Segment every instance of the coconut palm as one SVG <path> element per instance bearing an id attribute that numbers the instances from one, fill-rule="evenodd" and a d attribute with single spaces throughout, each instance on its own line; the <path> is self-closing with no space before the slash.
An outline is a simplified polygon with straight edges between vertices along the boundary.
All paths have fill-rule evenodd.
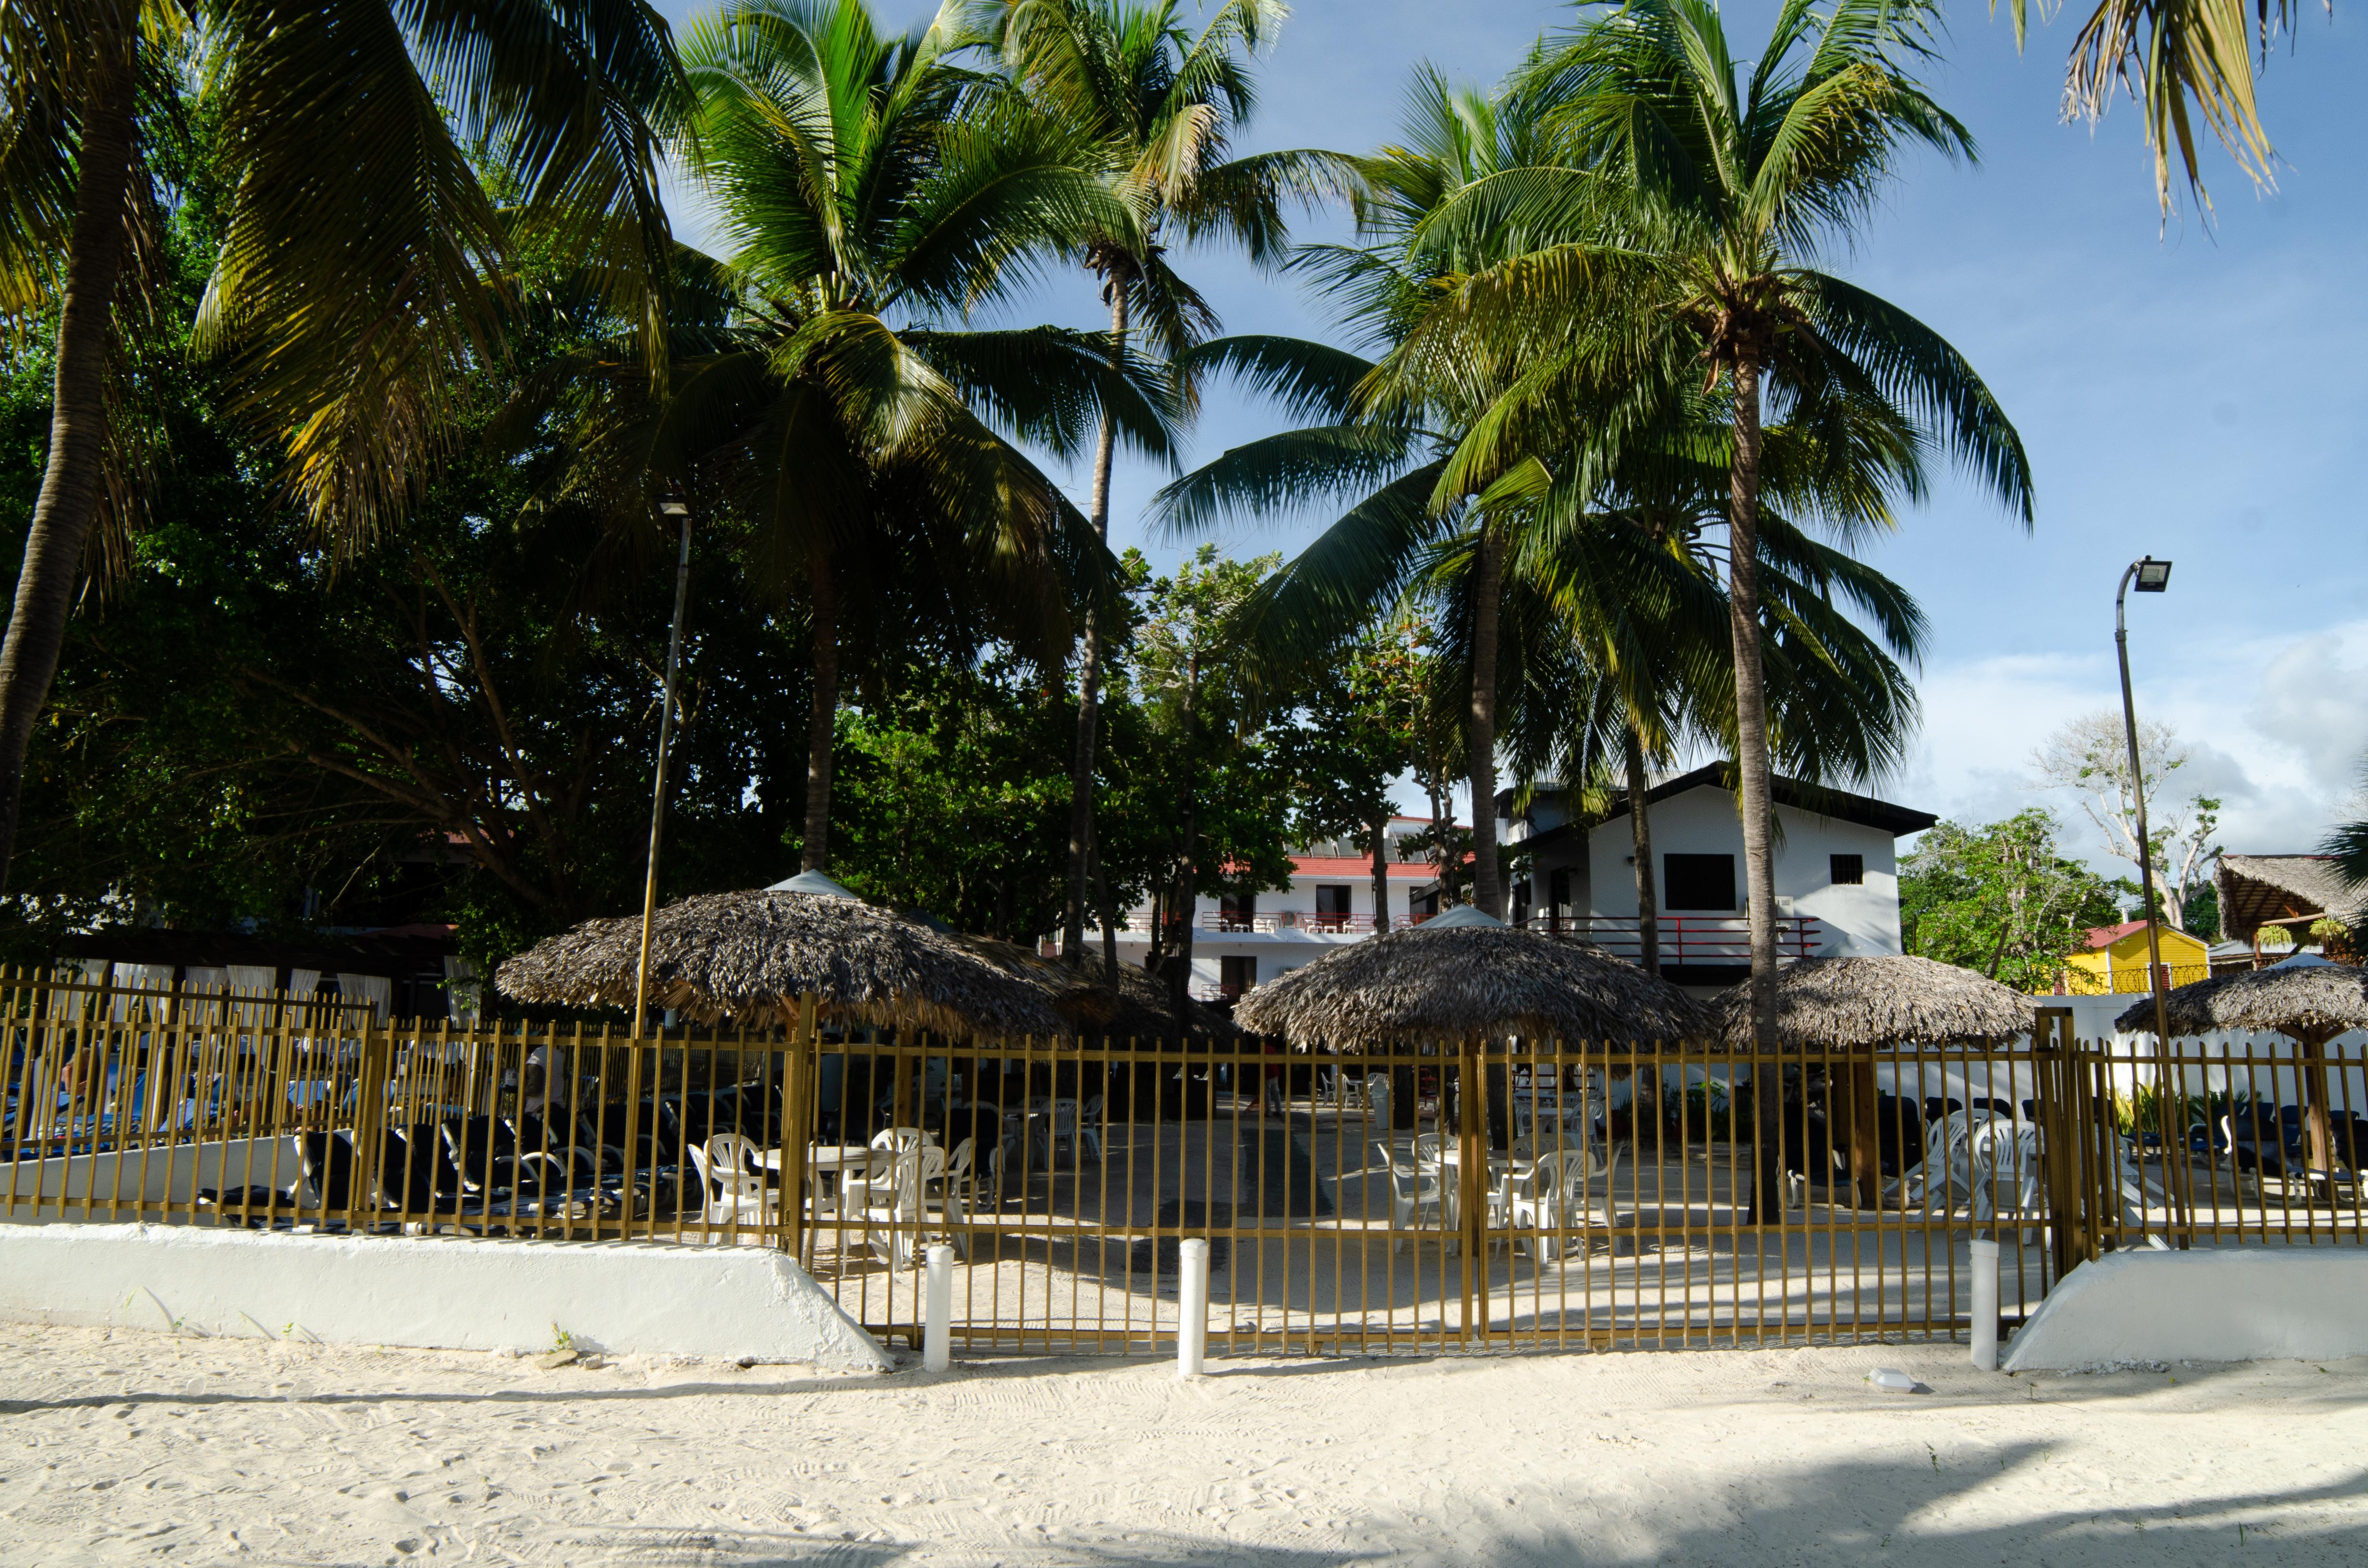
<path id="1" fill-rule="evenodd" d="M 2100 120 L 2118 88 L 2126 88 L 2138 104 L 2154 162 L 2158 199 L 2167 211 L 2174 199 L 2170 150 L 2176 145 L 2184 182 L 2200 202 L 2210 205 L 2198 165 L 2193 110 L 2240 167 L 2260 187 L 2272 183 L 2273 149 L 2259 118 L 2252 56 L 2294 25 L 2292 0 L 2100 0 L 2077 36 L 2066 67 L 2064 101 L 2065 117 Z M 2009 0 L 2018 49 L 2025 42 L 2029 0 Z M 2041 0 L 2043 18 L 2055 7 Z"/>
<path id="2" fill-rule="evenodd" d="M 1166 260 L 1166 240 L 1227 241 L 1261 264 L 1281 256 L 1288 237 L 1283 208 L 1293 197 L 1311 199 L 1340 184 L 1331 153 L 1280 152 L 1231 156 L 1231 139 L 1255 106 L 1255 85 L 1248 59 L 1273 40 L 1289 10 L 1280 0 L 1225 0 L 1196 37 L 1181 23 L 1178 0 L 1005 0 L 998 24 L 998 48 L 1008 68 L 1042 111 L 1096 144 L 1112 190 L 1137 216 L 1128 226 L 1085 234 L 1074 256 L 1095 277 L 1110 315 L 1110 343 L 1124 347 L 1138 328 L 1162 354 L 1176 355 L 1203 338 L 1215 324 L 1215 313 Z M 1063 937 L 1064 959 L 1081 962 L 1102 654 L 1099 622 L 1088 613 L 1083 630 Z M 1116 426 L 1105 417 L 1095 444 L 1089 515 L 1098 535 L 1106 542 Z"/>
<path id="3" fill-rule="evenodd" d="M 1019 101 L 1002 80 L 960 67 L 956 57 L 979 43 L 958 0 L 906 35 L 882 33 L 859 0 L 747 0 L 692 28 L 683 55 L 697 103 L 683 152 L 722 215 L 734 313 L 712 350 L 687 360 L 660 415 L 628 430 L 638 460 L 658 472 L 714 474 L 754 531 L 761 571 L 804 589 L 814 666 L 803 866 L 825 866 L 841 640 L 863 607 L 894 604 L 907 615 L 916 595 L 1057 660 L 1072 600 L 1107 586 L 1108 554 L 1016 440 L 1073 454 L 1098 419 L 1155 458 L 1171 450 L 1163 382 L 1109 338 L 1053 329 L 962 330 L 959 318 L 1033 261 L 1072 250 L 1086 233 L 1129 233 L 1133 212 L 1102 182 L 1094 143 Z"/>
<path id="4" fill-rule="evenodd" d="M 1551 157 L 1465 187 L 1425 221 L 1415 254 L 1449 259 L 1473 254 L 1479 240 L 1517 236 L 1520 254 L 1459 271 L 1384 369 L 1403 398 L 1426 402 L 1489 388 L 1489 401 L 1445 466 L 1442 492 L 1484 500 L 1571 436 L 1572 410 L 1600 409 L 1594 447 L 1615 454 L 1689 373 L 1725 387 L 1730 409 L 1728 596 L 1735 665 L 1736 761 L 1748 870 L 1755 993 L 1772 1019 L 1775 954 L 1769 716 L 1758 536 L 1765 407 L 1886 405 L 1933 446 L 1945 449 L 2027 523 L 2031 514 L 2031 472 L 2020 438 L 1971 365 L 1935 332 L 1896 306 L 1812 265 L 1820 245 L 1847 242 L 1909 142 L 1971 159 L 1973 140 L 1905 71 L 1923 51 L 1929 6 L 1886 0 L 1838 0 L 1827 13 L 1788 0 L 1748 72 L 1733 57 L 1719 13 L 1702 0 L 1639 0 L 1543 50 L 1515 89 L 1545 104 L 1537 113 Z"/>
<path id="5" fill-rule="evenodd" d="M 295 8 L 252 0 L 35 0 L 0 14 L 0 306 L 21 324 L 56 317 L 50 446 L 0 663 L 0 881 L 13 844 L 23 765 L 33 725 L 46 699 L 94 522 L 117 522 L 133 498 L 127 460 L 137 435 L 115 418 L 110 358 L 165 266 L 159 142 L 182 123 L 175 97 L 202 49 L 202 118 L 228 128 L 217 150 L 228 199 L 197 346 L 223 358 L 238 408 L 257 434 L 282 447 L 290 490 L 329 533 L 346 544 L 394 519 L 447 439 L 446 382 L 463 358 L 499 351 L 508 313 L 505 260 L 529 246 L 581 258 L 616 311 L 653 330 L 662 320 L 667 230 L 656 187 L 655 151 L 683 99 L 666 22 L 642 0 L 584 8 L 525 0 L 436 8 L 354 0 Z M 506 171 L 502 203 L 479 182 L 474 158 Z"/>

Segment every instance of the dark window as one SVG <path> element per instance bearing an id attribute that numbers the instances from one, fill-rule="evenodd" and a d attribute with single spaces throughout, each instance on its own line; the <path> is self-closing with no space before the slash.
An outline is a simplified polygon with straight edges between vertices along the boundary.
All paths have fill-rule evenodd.
<path id="1" fill-rule="evenodd" d="M 1572 912 L 1571 887 L 1571 873 L 1569 868 L 1559 868 L 1551 871 L 1549 879 L 1551 914 L 1557 915 L 1569 915 Z"/>
<path id="2" fill-rule="evenodd" d="M 1225 929 L 1249 929 L 1254 926 L 1256 908 L 1256 894 L 1223 894 L 1220 901 L 1220 926 Z"/>
<path id="3" fill-rule="evenodd" d="M 1351 886 L 1348 884 L 1319 884 L 1315 889 L 1315 912 L 1324 915 L 1344 915 L 1350 913 Z"/>
<path id="4" fill-rule="evenodd" d="M 1242 957 L 1225 956 L 1220 959 L 1221 993 L 1227 997 L 1238 997 L 1246 993 L 1257 983 L 1257 959 L 1253 956 Z"/>
<path id="5" fill-rule="evenodd" d="M 1529 920 L 1532 900 L 1532 882 L 1525 878 L 1514 885 L 1511 910 L 1512 924 L 1516 926 L 1525 926 Z"/>
<path id="6" fill-rule="evenodd" d="M 1731 855 L 1670 854 L 1664 856 L 1664 905 L 1671 911 L 1731 911 L 1737 907 L 1735 874 L 1735 858 Z"/>
<path id="7" fill-rule="evenodd" d="M 1830 881 L 1836 885 L 1862 885 L 1864 879 L 1864 856 L 1858 854 L 1835 854 L 1830 857 Z"/>

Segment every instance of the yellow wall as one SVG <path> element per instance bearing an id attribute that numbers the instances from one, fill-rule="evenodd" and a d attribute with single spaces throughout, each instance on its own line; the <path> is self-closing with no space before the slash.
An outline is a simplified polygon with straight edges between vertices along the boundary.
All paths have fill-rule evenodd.
<path id="1" fill-rule="evenodd" d="M 2146 932 L 2141 927 L 2103 949 L 2083 949 L 2066 958 L 2067 990 L 2076 994 L 2148 992 Z M 2169 968 L 2169 983 L 2175 986 L 2209 977 L 2209 947 L 2194 936 L 2165 926 L 2159 930 L 2161 960 Z"/>

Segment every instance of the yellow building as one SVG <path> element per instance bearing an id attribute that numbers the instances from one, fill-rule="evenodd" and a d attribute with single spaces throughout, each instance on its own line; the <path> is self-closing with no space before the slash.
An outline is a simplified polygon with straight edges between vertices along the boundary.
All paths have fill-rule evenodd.
<path id="1" fill-rule="evenodd" d="M 2146 922 L 2134 921 L 2120 926 L 2092 929 L 2086 933 L 2083 948 L 2066 958 L 2061 994 L 2148 993 Z M 2209 977 L 2210 968 L 2208 945 L 2192 935 L 2164 926 L 2158 933 L 2159 952 L 2169 985 L 2173 987 Z"/>

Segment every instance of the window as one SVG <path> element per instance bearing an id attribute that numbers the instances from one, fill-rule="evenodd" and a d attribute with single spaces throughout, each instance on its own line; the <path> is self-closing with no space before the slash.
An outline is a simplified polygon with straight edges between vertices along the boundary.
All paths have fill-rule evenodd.
<path id="1" fill-rule="evenodd" d="M 1669 854 L 1664 856 L 1664 906 L 1672 911 L 1731 911 L 1737 908 L 1734 855 Z"/>
<path id="2" fill-rule="evenodd" d="M 1247 930 L 1254 928 L 1256 913 L 1256 894 L 1228 894 L 1221 895 L 1219 915 L 1219 928 L 1223 930 Z"/>
<path id="3" fill-rule="evenodd" d="M 1861 854 L 1835 854 L 1830 857 L 1830 881 L 1835 885 L 1861 885 L 1864 881 L 1864 859 Z"/>
<path id="4" fill-rule="evenodd" d="M 1514 884 L 1511 909 L 1511 924 L 1517 926 L 1526 926 L 1530 917 L 1532 900 L 1532 882 L 1525 879 Z"/>
<path id="5" fill-rule="evenodd" d="M 1220 958 L 1220 991 L 1226 999 L 1238 998 L 1257 983 L 1257 959 L 1253 956 L 1225 956 Z"/>
<path id="6" fill-rule="evenodd" d="M 1572 915 L 1571 873 L 1567 867 L 1554 869 L 1550 874 L 1549 881 L 1551 914 L 1557 916 Z"/>
<path id="7" fill-rule="evenodd" d="M 1315 912 L 1321 915 L 1344 915 L 1350 913 L 1351 886 L 1348 884 L 1319 884 L 1315 889 Z"/>

